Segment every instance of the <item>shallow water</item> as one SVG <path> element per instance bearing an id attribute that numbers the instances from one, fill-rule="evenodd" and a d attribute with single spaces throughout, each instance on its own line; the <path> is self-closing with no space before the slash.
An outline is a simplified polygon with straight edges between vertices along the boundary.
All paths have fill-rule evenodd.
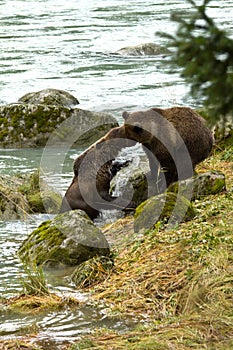
<path id="1" fill-rule="evenodd" d="M 24 314 L 24 315 L 2 310 L 0 313 L 0 330 L 1 334 L 0 338 L 7 339 L 7 338 L 21 336 L 34 331 L 39 333 L 37 337 L 37 342 L 45 342 L 49 340 L 51 344 L 56 344 L 58 345 L 68 341 L 74 341 L 87 332 L 89 333 L 96 328 L 101 328 L 108 327 L 116 331 L 125 332 L 135 325 L 136 321 L 134 321 L 129 317 L 128 321 L 106 315 L 106 310 L 102 307 L 97 308 L 93 306 L 83 304 L 78 307 L 68 308 L 60 310 L 40 312 L 40 314 L 32 313 Z M 83 296 L 76 295 L 76 297 L 83 301 Z"/>
<path id="2" fill-rule="evenodd" d="M 96 111 L 109 111 L 121 122 L 121 111 L 148 108 L 154 106 L 167 107 L 176 104 L 197 107 L 201 101 L 195 101 L 190 97 L 189 90 L 179 75 L 179 71 L 171 73 L 165 59 L 162 55 L 147 57 L 121 57 L 113 53 L 122 47 L 149 42 L 154 42 L 161 45 L 165 45 L 165 39 L 157 35 L 156 31 L 175 32 L 176 24 L 169 19 L 172 12 L 181 10 L 184 16 L 188 15 L 191 6 L 182 0 L 160 1 L 132 1 L 114 0 L 110 1 L 100 0 L 89 1 L 37 0 L 12 0 L 9 7 L 9 1 L 4 0 L 0 1 L 0 19 L 1 23 L 0 36 L 1 43 L 0 58 L 0 104 L 15 102 L 26 93 L 50 87 L 66 90 L 79 99 L 81 108 Z M 31 316 L 20 318 L 16 315 L 10 315 L 4 311 L 0 311 L 0 335 L 19 334 L 20 330 L 35 324 L 39 327 L 41 338 L 62 337 L 68 340 L 101 325 L 124 330 L 127 326 L 122 322 L 106 318 L 101 310 L 97 311 L 89 306 L 82 309 L 68 310 L 66 312 L 45 314 L 36 319 Z M 16 221 L 0 222 L 0 296 L 9 297 L 19 292 L 22 288 L 20 280 L 24 273 L 16 254 L 17 250 L 24 238 L 46 218 L 43 214 Z M 43 149 L 35 149 L 13 150 L 5 149 L 0 151 L 0 174 L 10 174 L 30 172 L 41 166 Z M 49 173 L 47 181 L 63 194 L 72 178 L 72 161 L 81 150 L 70 149 L 66 157 L 64 163 L 60 165 L 61 173 Z M 233 0 L 223 0 L 221 1 L 212 1 L 208 13 L 214 18 L 221 28 L 227 29 L 232 37 L 233 31 L 232 17 L 233 9 Z M 55 155 L 59 158 L 59 149 Z"/>

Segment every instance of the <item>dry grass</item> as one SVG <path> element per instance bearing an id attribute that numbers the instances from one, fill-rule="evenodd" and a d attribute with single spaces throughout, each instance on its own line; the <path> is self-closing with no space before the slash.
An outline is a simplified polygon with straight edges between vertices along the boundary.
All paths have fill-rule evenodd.
<path id="1" fill-rule="evenodd" d="M 75 306 L 79 305 L 79 301 L 74 298 L 70 297 L 67 298 L 53 293 L 48 294 L 50 295 L 21 295 L 1 302 L 1 304 L 5 306 L 9 310 L 22 314 L 33 313 L 38 313 L 46 310 L 59 309 L 65 308 L 68 306 Z"/>
<path id="2" fill-rule="evenodd" d="M 111 274 L 105 281 L 96 285 L 88 290 L 92 295 L 93 301 L 105 303 L 108 307 L 109 316 L 115 315 L 128 318 L 132 317 L 148 325 L 142 329 L 135 330 L 127 334 L 121 335 L 107 330 L 99 331 L 91 338 L 93 349 L 216 349 L 233 349 L 233 315 L 232 311 L 233 301 L 233 227 L 233 147 L 222 152 L 218 152 L 200 165 L 197 171 L 220 170 L 226 175 L 227 191 L 221 194 L 204 197 L 194 203 L 198 215 L 194 220 L 181 224 L 170 231 L 166 230 L 162 223 L 158 223 L 156 228 L 139 236 L 133 235 L 133 224 L 128 217 L 126 221 L 120 220 L 118 228 L 116 223 L 111 228 L 111 236 L 124 233 L 130 237 L 129 241 L 117 242 L 118 255 L 115 260 L 115 273 Z M 86 349 L 85 345 L 80 342 L 80 349 Z M 108 227 L 105 233 L 108 238 Z"/>
<path id="3" fill-rule="evenodd" d="M 26 340 L 3 340 L 5 341 L 0 341 L 0 350 L 40 350 L 42 349 L 37 347 L 32 344 L 31 344 Z"/>

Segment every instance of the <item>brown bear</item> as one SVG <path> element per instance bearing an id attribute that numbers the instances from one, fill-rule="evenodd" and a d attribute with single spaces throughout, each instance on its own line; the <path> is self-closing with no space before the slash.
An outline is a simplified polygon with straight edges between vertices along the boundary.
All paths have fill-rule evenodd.
<path id="1" fill-rule="evenodd" d="M 123 112 L 124 123 L 121 127 L 121 133 L 118 129 L 118 134 L 124 137 L 134 140 L 142 144 L 145 152 L 149 160 L 152 181 L 156 181 L 157 185 L 157 193 L 164 191 L 169 184 L 178 180 L 184 179 L 192 176 L 195 166 L 206 158 L 210 154 L 213 144 L 213 137 L 211 132 L 205 125 L 204 119 L 196 112 L 190 108 L 186 107 L 174 107 L 165 109 L 157 108 L 153 108 L 148 110 L 129 113 Z M 161 181 L 162 177 L 164 181 Z"/>
<path id="2" fill-rule="evenodd" d="M 123 210 L 134 205 L 130 203 L 122 198 L 117 199 L 109 194 L 110 188 L 110 182 L 118 170 L 125 165 L 115 161 L 115 159 L 122 148 L 131 146 L 136 143 L 126 138 L 121 138 L 122 130 L 120 126 L 112 129 L 103 137 L 91 146 L 76 158 L 73 168 L 74 172 L 73 181 L 66 192 L 60 209 L 60 213 L 75 209 L 80 209 L 85 211 L 91 219 L 97 218 L 101 209 L 119 209 Z"/>

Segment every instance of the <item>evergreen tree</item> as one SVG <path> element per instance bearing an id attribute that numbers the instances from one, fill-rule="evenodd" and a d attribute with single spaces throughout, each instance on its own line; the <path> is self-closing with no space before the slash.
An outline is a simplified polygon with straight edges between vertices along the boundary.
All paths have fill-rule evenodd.
<path id="1" fill-rule="evenodd" d="M 206 9 L 211 0 L 204 0 L 201 6 L 196 5 L 195 0 L 186 0 L 193 6 L 194 10 L 191 14 L 188 19 L 183 19 L 180 14 L 172 14 L 172 20 L 178 22 L 178 28 L 174 36 L 163 33 L 162 36 L 168 38 L 168 46 L 175 48 L 175 52 L 170 61 L 172 64 L 176 64 L 182 68 L 181 75 L 191 85 L 191 92 L 194 98 L 201 99 L 204 106 L 208 108 L 211 124 L 228 115 L 233 115 L 233 40 L 227 36 L 226 31 L 219 29 L 211 18 L 207 16 Z"/>

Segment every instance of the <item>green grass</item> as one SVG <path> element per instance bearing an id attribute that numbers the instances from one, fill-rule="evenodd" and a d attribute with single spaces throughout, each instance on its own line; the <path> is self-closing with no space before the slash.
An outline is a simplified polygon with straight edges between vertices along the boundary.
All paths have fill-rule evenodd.
<path id="1" fill-rule="evenodd" d="M 125 232 L 131 238 L 130 243 L 119 244 L 115 261 L 115 271 L 106 280 L 86 290 L 91 292 L 93 301 L 105 303 L 109 317 L 114 315 L 124 318 L 134 318 L 147 326 L 134 329 L 124 335 L 110 330 L 96 330 L 95 334 L 89 337 L 92 342 L 92 349 L 129 349 L 133 350 L 148 349 L 164 350 L 175 349 L 233 349 L 233 343 L 233 208 L 233 146 L 224 150 L 216 152 L 198 167 L 198 172 L 204 172 L 210 170 L 218 170 L 223 172 L 226 177 L 227 190 L 217 195 L 205 196 L 193 203 L 197 215 L 193 220 L 181 224 L 170 230 L 166 230 L 166 225 L 158 223 L 155 228 L 139 236 L 135 236 L 133 232 L 133 225 L 128 217 L 125 221 Z M 119 220 L 109 231 L 116 236 L 124 233 L 124 220 Z M 104 233 L 108 235 L 108 229 Z"/>

